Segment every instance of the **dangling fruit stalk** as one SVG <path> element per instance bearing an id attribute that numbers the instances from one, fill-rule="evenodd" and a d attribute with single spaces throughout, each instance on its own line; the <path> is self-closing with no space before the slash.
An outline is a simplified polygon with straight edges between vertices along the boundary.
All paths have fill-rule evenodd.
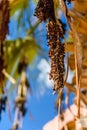
<path id="1" fill-rule="evenodd" d="M 64 45 L 65 44 L 61 43 L 64 33 L 62 22 L 61 22 L 55 18 L 54 4 L 53 0 L 39 0 L 37 4 L 37 6 L 35 10 L 35 14 L 34 15 L 38 17 L 41 22 L 44 21 L 46 21 L 48 18 L 48 22 L 46 27 L 47 29 L 47 34 L 48 44 L 50 49 L 49 51 L 49 55 L 51 60 L 51 64 L 50 79 L 52 79 L 54 82 L 54 88 L 52 88 L 56 91 L 60 91 L 59 90 L 64 87 L 64 53 L 65 53 L 64 49 Z"/>

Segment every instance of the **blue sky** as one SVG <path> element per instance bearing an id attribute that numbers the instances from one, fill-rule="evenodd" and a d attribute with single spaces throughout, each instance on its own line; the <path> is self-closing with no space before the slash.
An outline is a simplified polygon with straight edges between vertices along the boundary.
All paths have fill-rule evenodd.
<path id="1" fill-rule="evenodd" d="M 47 90 L 48 92 L 38 98 L 34 96 L 31 97 L 29 103 L 28 102 L 28 107 L 29 109 L 25 117 L 24 117 L 22 130 L 42 130 L 42 126 L 48 121 L 51 119 L 57 114 L 56 109 L 54 109 L 54 105 L 55 97 L 56 96 L 52 95 L 52 91 L 48 90 Z M 2 119 L 0 125 L 0 129 L 5 130 L 9 130 L 11 127 L 12 126 L 12 122 L 10 122 L 8 115 L 8 111 L 5 111 L 7 112 L 2 114 Z M 33 120 L 31 120 L 29 114 L 29 110 L 31 114 L 32 114 L 33 118 Z M 13 112 L 14 114 L 14 111 Z"/>

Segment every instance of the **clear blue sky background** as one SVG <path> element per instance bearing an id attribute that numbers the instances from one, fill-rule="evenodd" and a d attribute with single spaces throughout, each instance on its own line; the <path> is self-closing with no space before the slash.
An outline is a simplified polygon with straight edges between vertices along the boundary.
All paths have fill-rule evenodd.
<path id="1" fill-rule="evenodd" d="M 52 95 L 52 91 L 47 90 L 49 91 L 43 95 L 45 96 L 41 96 L 40 99 L 39 99 L 34 96 L 31 97 L 29 103 L 28 103 L 29 105 L 28 106 L 29 110 L 24 118 L 23 125 L 23 126 L 22 130 L 42 130 L 42 126 L 48 121 L 54 117 L 57 113 L 55 109 L 54 110 L 54 105 L 55 97 L 56 96 Z M 8 115 L 8 111 L 5 111 L 7 112 L 2 114 L 2 119 L 0 125 L 0 130 L 9 130 L 11 128 L 12 124 L 9 119 Z M 31 120 L 29 115 L 29 111 L 30 111 L 33 117 L 33 120 Z M 14 111 L 13 112 L 14 114 Z"/>

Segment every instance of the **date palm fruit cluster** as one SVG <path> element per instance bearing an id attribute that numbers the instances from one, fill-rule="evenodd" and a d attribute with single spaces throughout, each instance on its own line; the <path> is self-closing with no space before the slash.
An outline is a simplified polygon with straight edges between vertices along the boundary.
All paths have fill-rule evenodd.
<path id="1" fill-rule="evenodd" d="M 58 18 L 58 21 L 55 17 L 54 8 L 54 4 L 53 0 L 39 0 L 37 4 L 37 6 L 35 10 L 35 17 L 36 15 L 38 19 L 39 18 L 40 21 L 46 21 L 48 18 L 48 22 L 46 27 L 47 29 L 47 34 L 48 44 L 50 49 L 49 51 L 49 55 L 51 60 L 51 64 L 50 79 L 54 81 L 54 86 L 53 90 L 57 91 L 64 87 L 64 44 L 61 42 L 64 35 L 64 31 L 62 23 Z"/>
<path id="2" fill-rule="evenodd" d="M 6 37 L 7 32 L 8 34 L 8 30 L 9 16 L 9 5 L 8 0 L 0 0 L 0 86 L 1 88 L 2 84 L 4 78 L 4 74 L 3 76 L 2 72 L 5 67 L 4 50 L 4 41 Z"/>
<path id="3" fill-rule="evenodd" d="M 46 20 L 51 18 L 54 19 L 55 18 L 54 11 L 54 5 L 53 0 L 39 0 L 37 4 L 37 7 L 36 7 L 34 15 L 42 22 L 42 21 L 46 21 Z"/>
<path id="4" fill-rule="evenodd" d="M 60 37 L 63 35 L 60 27 L 56 22 L 57 21 L 51 21 L 47 24 L 48 40 L 48 44 L 50 48 L 49 53 L 49 55 L 51 59 L 51 66 L 50 79 L 53 79 L 54 83 L 54 90 L 57 90 L 63 87 L 64 85 L 64 80 L 63 82 L 64 76 L 64 44 L 60 42 Z"/>

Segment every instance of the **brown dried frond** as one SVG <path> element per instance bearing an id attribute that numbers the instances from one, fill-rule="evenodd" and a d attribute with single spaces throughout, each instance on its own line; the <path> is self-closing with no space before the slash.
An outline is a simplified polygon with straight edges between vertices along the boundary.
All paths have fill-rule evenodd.
<path id="1" fill-rule="evenodd" d="M 8 0 L 1 0 L 0 3 L 0 41 L 3 41 L 5 39 L 7 32 L 8 34 L 8 30 L 9 16 L 9 7 L 8 3 L 9 5 Z"/>
<path id="2" fill-rule="evenodd" d="M 43 22 L 41 21 L 46 21 L 46 19 L 51 18 L 51 19 L 55 19 L 54 6 L 53 0 L 39 0 L 36 8 L 35 11 L 34 15 L 38 18 L 39 18 L 40 21 Z"/>

